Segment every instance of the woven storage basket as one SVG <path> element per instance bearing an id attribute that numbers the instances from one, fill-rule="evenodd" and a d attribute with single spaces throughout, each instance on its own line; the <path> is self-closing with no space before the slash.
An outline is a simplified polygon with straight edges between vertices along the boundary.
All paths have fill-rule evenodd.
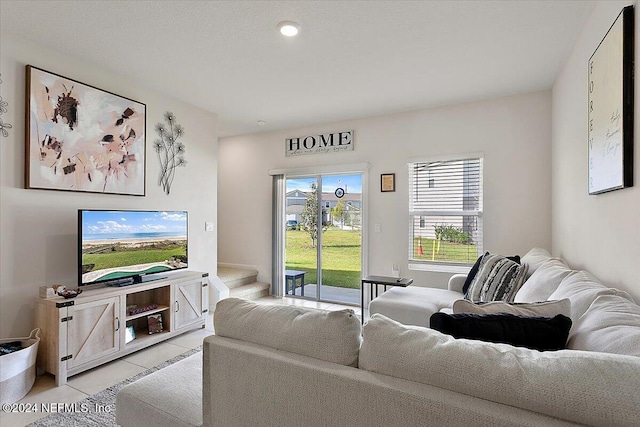
<path id="1" fill-rule="evenodd" d="M 31 333 L 29 337 L 23 338 L 1 339 L 0 343 L 5 343 L 15 341 L 21 341 L 22 349 L 18 351 L 0 356 L 0 404 L 13 403 L 24 397 L 31 389 L 34 383 L 36 374 L 36 358 L 38 349 L 40 329 L 36 328 Z"/>

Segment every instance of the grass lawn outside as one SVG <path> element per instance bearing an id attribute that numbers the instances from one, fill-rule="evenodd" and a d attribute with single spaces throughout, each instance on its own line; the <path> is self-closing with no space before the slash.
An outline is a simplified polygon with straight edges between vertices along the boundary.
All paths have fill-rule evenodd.
<path id="1" fill-rule="evenodd" d="M 127 265 L 131 265 L 144 263 L 161 262 L 169 259 L 173 256 L 179 255 L 186 256 L 186 251 L 183 246 L 175 245 L 173 247 L 158 249 L 145 248 L 144 250 L 128 250 L 91 254 L 82 254 L 82 264 L 95 264 L 94 271 Z"/>
<path id="2" fill-rule="evenodd" d="M 478 256 L 477 249 L 477 245 L 473 244 L 465 244 L 441 241 L 438 243 L 435 239 L 423 238 L 414 238 L 413 253 L 413 259 L 423 261 L 431 261 L 452 262 L 469 264 L 473 264 L 476 260 Z M 420 254 L 419 247 L 419 243 L 421 243 L 422 249 L 422 254 Z"/>
<path id="3" fill-rule="evenodd" d="M 322 234 L 322 274 L 323 285 L 359 289 L 361 277 L 361 231 L 342 230 L 335 228 L 330 228 Z M 299 230 L 287 230 L 285 237 L 285 265 L 287 269 L 306 271 L 305 283 L 317 283 L 317 265 L 316 260 L 317 248 L 311 246 L 311 240 L 307 232 Z"/>

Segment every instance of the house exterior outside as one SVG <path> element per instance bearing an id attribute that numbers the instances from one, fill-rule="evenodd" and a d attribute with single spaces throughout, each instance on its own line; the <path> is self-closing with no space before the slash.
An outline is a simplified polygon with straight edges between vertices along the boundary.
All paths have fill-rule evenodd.
<path id="1" fill-rule="evenodd" d="M 362 199 L 362 193 L 345 193 L 343 197 L 339 199 L 333 192 L 322 192 L 321 199 L 323 210 L 324 222 L 341 226 L 348 224 L 356 227 L 360 227 L 360 218 Z M 295 189 L 286 193 L 286 212 L 285 220 L 295 220 L 302 223 L 302 214 L 306 202 L 311 193 L 299 189 Z M 345 202 L 345 216 L 343 221 L 333 217 L 332 212 L 341 199 Z"/>

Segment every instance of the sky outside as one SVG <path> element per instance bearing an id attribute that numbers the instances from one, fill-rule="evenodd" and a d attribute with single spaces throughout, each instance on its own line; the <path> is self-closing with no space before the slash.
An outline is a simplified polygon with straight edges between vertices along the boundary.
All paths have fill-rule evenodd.
<path id="1" fill-rule="evenodd" d="M 126 233 L 171 232 L 173 233 L 182 232 L 187 235 L 187 212 L 181 211 L 150 212 L 138 211 L 84 211 L 82 220 L 83 232 L 91 234 L 108 233 Z"/>
<path id="2" fill-rule="evenodd" d="M 338 187 L 345 189 L 346 192 L 351 193 L 362 193 L 362 175 L 322 175 L 323 191 L 333 193 Z M 297 189 L 304 191 L 310 191 L 310 187 L 311 183 L 316 183 L 316 178 L 288 178 L 286 181 L 286 192 L 287 192 Z"/>

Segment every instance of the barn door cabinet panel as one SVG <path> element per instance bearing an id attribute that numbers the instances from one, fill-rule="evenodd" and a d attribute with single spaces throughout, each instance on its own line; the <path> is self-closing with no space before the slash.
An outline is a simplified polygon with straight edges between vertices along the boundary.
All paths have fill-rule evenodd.
<path id="1" fill-rule="evenodd" d="M 177 330 L 187 327 L 199 321 L 208 311 L 208 283 L 201 280 L 194 280 L 194 281 L 178 283 L 174 287 L 174 314 L 175 326 Z"/>
<path id="2" fill-rule="evenodd" d="M 100 286 L 86 290 L 76 298 L 68 300 L 58 297 L 46 299 L 38 298 L 36 308 L 36 326 L 42 330 L 37 362 L 39 368 L 56 376 L 56 385 L 64 385 L 69 377 L 79 373 L 191 330 L 204 327 L 208 310 L 208 274 L 200 272 L 180 272 L 160 280 L 123 287 L 112 287 Z M 154 328 L 149 328 L 149 317 L 153 317 Z"/>

